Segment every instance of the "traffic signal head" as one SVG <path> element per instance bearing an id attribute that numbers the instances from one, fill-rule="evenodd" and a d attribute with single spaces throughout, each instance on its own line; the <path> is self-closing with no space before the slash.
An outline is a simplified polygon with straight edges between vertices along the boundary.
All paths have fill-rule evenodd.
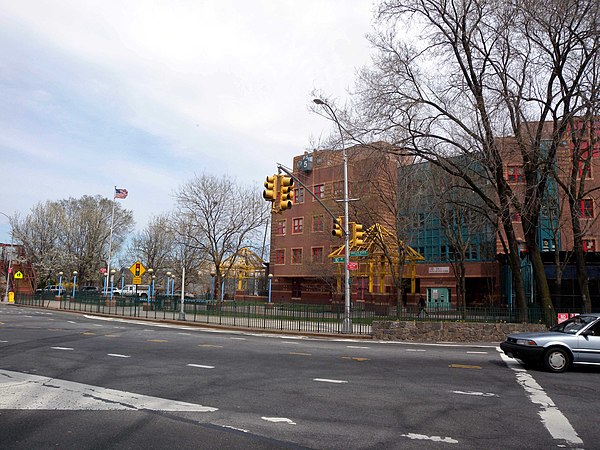
<path id="1" fill-rule="evenodd" d="M 288 176 L 283 175 L 279 175 L 280 204 L 280 210 L 290 209 L 293 205 L 293 199 L 292 188 L 294 183 L 292 178 Z"/>
<path id="2" fill-rule="evenodd" d="M 341 225 L 341 221 L 338 217 L 338 220 L 334 222 L 334 227 L 332 231 L 333 236 L 339 237 L 342 238 L 343 236 L 343 231 Z"/>
<path id="3" fill-rule="evenodd" d="M 272 176 L 268 176 L 266 177 L 266 181 L 264 183 L 265 190 L 263 192 L 263 198 L 268 201 L 275 201 L 276 197 L 276 178 L 278 178 L 274 175 Z"/>
<path id="4" fill-rule="evenodd" d="M 365 232 L 362 230 L 364 229 L 363 225 L 356 223 L 354 223 L 352 229 L 352 240 L 354 245 L 360 245 L 364 244 L 364 240 Z"/>

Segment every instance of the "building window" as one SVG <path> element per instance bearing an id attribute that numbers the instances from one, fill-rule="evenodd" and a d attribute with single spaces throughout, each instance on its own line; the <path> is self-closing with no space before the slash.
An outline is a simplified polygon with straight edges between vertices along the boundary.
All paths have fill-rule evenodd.
<path id="1" fill-rule="evenodd" d="M 311 258 L 313 263 L 319 264 L 323 263 L 323 247 L 313 247 L 311 250 Z"/>
<path id="2" fill-rule="evenodd" d="M 304 193 L 305 195 L 304 189 L 303 187 L 299 187 L 294 190 L 294 203 L 299 204 L 304 203 Z"/>
<path id="3" fill-rule="evenodd" d="M 294 234 L 298 234 L 303 232 L 303 218 L 294 218 L 293 221 L 293 226 L 292 233 Z"/>
<path id="4" fill-rule="evenodd" d="M 275 224 L 275 234 L 278 235 L 282 236 L 286 234 L 286 220 L 277 220 Z"/>
<path id="5" fill-rule="evenodd" d="M 580 213 L 582 218 L 593 218 L 594 216 L 593 205 L 593 200 L 591 199 L 582 199 L 580 203 Z"/>
<path id="6" fill-rule="evenodd" d="M 333 196 L 336 197 L 342 197 L 343 195 L 343 191 L 344 185 L 343 181 L 334 181 L 332 184 L 333 192 Z"/>
<path id="7" fill-rule="evenodd" d="M 325 196 L 325 185 L 323 184 L 318 184 L 320 185 L 315 185 L 313 186 L 314 192 L 315 197 L 319 199 L 323 199 Z"/>
<path id="8" fill-rule="evenodd" d="M 274 257 L 275 259 L 274 263 L 277 265 L 281 265 L 285 264 L 285 249 L 277 249 L 276 251 L 275 249 L 275 253 Z"/>
<path id="9" fill-rule="evenodd" d="M 507 179 L 509 183 L 524 183 L 525 181 L 524 175 L 523 168 L 522 166 L 512 165 L 508 165 L 507 168 Z"/>
<path id="10" fill-rule="evenodd" d="M 596 250 L 595 239 L 584 239 L 583 242 L 583 251 L 586 252 L 595 252 Z"/>
<path id="11" fill-rule="evenodd" d="M 302 257 L 303 249 L 301 248 L 293 248 L 292 251 L 292 259 L 291 263 L 294 264 L 302 264 Z"/>
<path id="12" fill-rule="evenodd" d="M 313 216 L 312 229 L 313 232 L 323 232 L 324 230 L 324 222 L 323 215 L 316 215 L 318 216 Z"/>

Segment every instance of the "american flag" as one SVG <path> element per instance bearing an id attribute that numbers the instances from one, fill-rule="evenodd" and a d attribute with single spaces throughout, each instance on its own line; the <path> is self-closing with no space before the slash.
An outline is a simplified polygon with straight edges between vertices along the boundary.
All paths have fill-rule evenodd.
<path id="1" fill-rule="evenodd" d="M 115 188 L 115 191 L 114 198 L 119 199 L 124 199 L 127 197 L 128 193 L 127 189 L 121 188 Z"/>

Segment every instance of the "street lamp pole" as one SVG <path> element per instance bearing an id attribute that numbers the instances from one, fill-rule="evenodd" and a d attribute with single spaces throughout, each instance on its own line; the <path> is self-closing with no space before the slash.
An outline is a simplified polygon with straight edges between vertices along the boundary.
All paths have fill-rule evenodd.
<path id="1" fill-rule="evenodd" d="M 3 301 L 6 302 L 8 301 L 8 295 L 9 289 L 10 277 L 12 266 L 12 254 L 14 250 L 14 248 L 12 244 L 13 240 L 12 237 L 13 237 L 11 232 L 11 247 L 9 255 L 9 262 L 7 270 L 6 279 L 6 284 L 5 295 Z M 10 225 L 10 217 L 6 214 L 2 212 L 0 212 L 0 213 L 8 219 Z"/>
<path id="2" fill-rule="evenodd" d="M 185 312 L 184 308 L 185 294 L 185 266 L 183 266 L 182 269 L 182 279 L 181 292 L 180 307 L 179 320 L 185 320 Z"/>
<path id="3" fill-rule="evenodd" d="M 73 276 L 73 282 L 72 297 L 75 298 L 76 287 L 77 277 L 77 271 L 74 271 L 72 272 Z"/>
<path id="4" fill-rule="evenodd" d="M 342 128 L 340 123 L 333 109 L 324 101 L 320 99 L 314 99 L 313 102 L 324 107 L 329 113 L 330 118 L 336 123 L 340 134 L 342 148 L 343 162 L 344 196 L 343 202 L 344 204 L 344 222 L 343 226 L 345 250 L 344 255 L 344 270 L 345 278 L 344 301 L 344 317 L 342 325 L 342 333 L 352 333 L 353 324 L 350 315 L 350 282 L 349 261 L 350 257 L 349 244 L 349 209 L 348 205 L 349 201 L 348 188 L 348 161 Z"/>
<path id="5" fill-rule="evenodd" d="M 269 305 L 271 303 L 272 295 L 272 282 L 273 274 L 269 274 L 268 277 L 268 301 Z"/>

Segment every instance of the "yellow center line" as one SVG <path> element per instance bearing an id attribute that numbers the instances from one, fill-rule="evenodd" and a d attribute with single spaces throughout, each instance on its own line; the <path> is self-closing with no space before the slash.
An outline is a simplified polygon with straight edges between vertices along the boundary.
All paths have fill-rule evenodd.
<path id="1" fill-rule="evenodd" d="M 480 366 L 474 365 L 456 364 L 450 364 L 449 367 L 452 368 L 474 369 L 482 369 L 482 367 Z"/>
<path id="2" fill-rule="evenodd" d="M 356 361 L 361 362 L 368 361 L 369 359 L 370 358 L 358 357 L 343 356 L 342 359 L 347 359 Z"/>
<path id="3" fill-rule="evenodd" d="M 84 332 L 81 334 L 86 335 L 96 335 L 96 333 L 92 332 Z"/>

